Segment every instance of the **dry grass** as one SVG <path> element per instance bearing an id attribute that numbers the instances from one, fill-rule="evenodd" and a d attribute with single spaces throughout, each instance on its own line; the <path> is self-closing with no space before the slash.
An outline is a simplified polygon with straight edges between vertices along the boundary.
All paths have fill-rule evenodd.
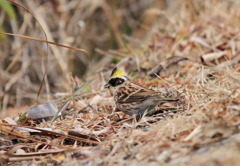
<path id="1" fill-rule="evenodd" d="M 0 161 L 4 164 L 43 164 L 47 162 L 51 164 L 72 165 L 229 165 L 238 165 L 240 152 L 239 148 L 240 136 L 239 132 L 240 112 L 240 66 L 239 11 L 240 3 L 235 1 L 208 1 L 204 2 L 187 0 L 183 2 L 177 1 L 158 1 L 152 1 L 150 6 L 141 7 L 144 1 L 134 2 L 132 6 L 125 2 L 121 2 L 120 7 L 112 2 L 90 1 L 95 4 L 89 4 L 84 1 L 62 1 L 58 10 L 69 10 L 69 13 L 62 13 L 68 22 L 59 23 L 59 33 L 46 30 L 47 34 L 64 44 L 83 48 L 87 50 L 95 49 L 99 53 L 107 53 L 102 59 L 94 58 L 91 64 L 93 68 L 87 68 L 84 77 L 91 82 L 80 91 L 79 95 L 68 100 L 69 105 L 64 111 L 61 121 L 43 122 L 39 124 L 31 124 L 31 120 L 18 122 L 17 127 L 24 126 L 33 129 L 42 128 L 40 135 L 36 135 L 20 128 L 13 128 L 11 119 L 1 120 Z M 115 106 L 110 93 L 103 86 L 111 71 L 111 67 L 114 60 L 118 61 L 117 65 L 125 68 L 133 80 L 153 89 L 165 89 L 181 93 L 185 100 L 177 109 L 177 113 L 164 116 L 160 114 L 149 117 L 145 116 L 138 122 L 133 121 L 130 117 L 114 111 Z M 27 92 L 26 99 L 30 99 L 29 95 L 35 96 L 38 90 L 42 74 L 43 67 L 39 61 L 39 56 L 33 57 L 37 53 L 45 57 L 41 44 L 27 41 L 23 44 L 19 44 L 18 39 L 12 38 L 13 44 L 4 43 L 2 58 L 9 61 L 4 63 L 7 67 L 1 69 L 3 83 L 0 90 L 4 91 L 2 108 L 12 106 L 22 106 L 28 101 L 22 99 Z M 82 84 L 84 81 L 78 77 L 72 78 L 68 75 L 69 69 L 64 55 L 68 55 L 72 51 L 54 47 L 50 48 L 49 65 L 49 78 L 50 96 L 54 92 L 63 92 L 68 91 L 71 96 L 73 84 Z M 44 15 L 42 25 L 52 26 L 56 28 L 57 24 L 52 17 L 46 17 L 51 12 L 41 13 L 47 3 L 39 6 L 34 3 L 41 3 L 36 1 L 25 4 L 30 8 L 35 6 L 34 14 L 39 18 Z M 90 20 L 98 19 L 110 22 L 106 26 L 110 26 L 111 33 L 99 32 L 97 24 L 90 24 Z M 104 45 L 110 41 L 101 43 L 106 40 L 112 40 L 120 49 L 111 50 L 107 52 L 103 51 L 109 49 L 89 42 L 91 38 Z M 120 25 L 129 25 L 134 22 L 131 35 L 122 35 Z M 76 22 L 81 19 L 89 21 L 89 29 L 74 28 Z M 144 11 L 136 20 L 129 16 L 131 9 L 135 12 Z M 119 19 L 130 17 L 126 23 L 113 18 L 113 14 L 119 15 Z M 40 102 L 47 102 L 46 88 L 40 98 Z M 26 25 L 30 24 L 31 18 L 27 15 L 22 14 L 25 18 Z M 88 66 L 87 57 L 81 56 L 80 61 Z M 107 15 L 101 16 L 95 9 L 100 6 L 102 11 Z M 58 104 L 61 108 L 67 100 L 58 100 Z M 34 34 L 39 34 L 37 28 L 33 31 L 28 31 L 23 31 Z M 172 104 L 164 107 L 171 111 Z M 49 96 L 51 100 L 61 98 Z M 79 35 L 83 40 L 74 37 Z M 119 61 L 125 57 L 133 57 Z M 54 24 L 49 24 L 49 18 Z M 113 38 L 108 37 L 112 32 Z M 15 55 L 8 59 L 8 55 Z M 180 110 L 184 104 L 184 111 Z M 53 132 L 46 132 L 49 128 Z M 105 34 L 100 37 L 95 35 Z M 29 86 L 22 87 L 25 84 Z"/>

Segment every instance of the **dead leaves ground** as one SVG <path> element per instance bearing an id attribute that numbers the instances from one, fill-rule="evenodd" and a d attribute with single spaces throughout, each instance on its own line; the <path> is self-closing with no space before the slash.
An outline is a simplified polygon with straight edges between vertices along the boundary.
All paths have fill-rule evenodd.
<path id="1" fill-rule="evenodd" d="M 193 64 L 188 71 L 195 71 L 195 75 L 187 72 L 180 78 L 169 77 L 164 79 L 179 90 L 183 91 L 186 101 L 185 110 L 172 116 L 167 116 L 158 121 L 153 121 L 159 117 L 144 117 L 140 122 L 135 123 L 128 117 L 121 113 L 113 112 L 114 105 L 111 97 L 108 92 L 96 95 L 91 94 L 83 100 L 76 101 L 75 105 L 80 102 L 85 103 L 85 107 L 80 108 L 81 104 L 74 111 L 78 111 L 73 119 L 74 112 L 66 115 L 61 121 L 47 122 L 28 126 L 20 125 L 10 125 L 11 122 L 2 120 L 1 129 L 1 161 L 16 164 L 23 160 L 27 164 L 49 163 L 67 165 L 87 164 L 114 165 L 143 165 L 148 164 L 157 165 L 161 164 L 172 165 L 199 165 L 212 163 L 231 164 L 238 164 L 240 134 L 239 133 L 239 123 L 240 117 L 239 110 L 240 100 L 239 102 L 240 94 L 238 80 L 236 80 L 239 71 L 228 68 L 220 72 L 212 68 L 204 67 L 198 64 Z M 207 72 L 215 72 L 214 76 L 209 76 Z"/>
<path id="2" fill-rule="evenodd" d="M 236 20 L 240 17 L 234 7 L 230 9 L 217 2 L 213 8 L 218 10 L 204 10 L 197 16 L 199 20 L 189 24 L 180 24 L 178 19 L 172 19 L 165 24 L 162 30 L 149 32 L 150 39 L 145 42 L 128 44 L 130 49 L 123 49 L 110 53 L 117 56 L 131 56 L 136 61 L 136 67 L 130 70 L 136 70 L 131 75 L 132 79 L 146 86 L 158 89 L 165 87 L 175 90 L 184 96 L 184 110 L 170 116 L 153 115 L 149 117 L 145 116 L 140 122 L 135 122 L 129 117 L 121 113 L 114 112 L 114 103 L 110 93 L 102 88 L 109 74 L 110 70 L 94 76 L 94 80 L 88 85 L 90 90 L 81 92 L 80 98 L 72 100 L 64 111 L 65 113 L 61 120 L 56 120 L 52 122 L 44 122 L 37 124 L 31 121 L 26 121 L 19 123 L 11 119 L 1 120 L 0 157 L 1 164 L 21 165 L 38 165 L 42 164 L 55 165 L 174 165 L 239 165 L 239 145 L 240 139 L 239 129 L 240 115 L 240 78 L 239 51 L 240 47 L 239 34 L 239 24 Z M 182 13 L 186 15 L 190 13 Z"/>

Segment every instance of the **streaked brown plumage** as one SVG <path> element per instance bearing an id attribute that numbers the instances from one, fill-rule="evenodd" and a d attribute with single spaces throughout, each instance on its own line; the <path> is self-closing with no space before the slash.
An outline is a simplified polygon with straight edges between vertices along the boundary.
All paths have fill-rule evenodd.
<path id="1" fill-rule="evenodd" d="M 161 93 L 141 86 L 134 83 L 130 81 L 130 80 L 123 72 L 116 68 L 112 72 L 110 80 L 108 82 L 105 86 L 107 88 L 113 87 L 113 94 L 117 109 L 129 115 L 140 117 L 146 112 L 146 113 L 153 109 L 155 106 L 162 102 L 173 101 L 177 101 L 179 100 L 175 98 L 168 98 Z"/>

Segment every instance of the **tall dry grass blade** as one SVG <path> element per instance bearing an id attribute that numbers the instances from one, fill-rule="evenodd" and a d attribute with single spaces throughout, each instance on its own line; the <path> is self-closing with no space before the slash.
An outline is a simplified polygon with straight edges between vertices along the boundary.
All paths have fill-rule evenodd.
<path id="1" fill-rule="evenodd" d="M 15 34 L 10 33 L 0 32 L 0 34 L 11 35 L 9 36 L 14 36 L 27 39 L 36 41 L 43 42 L 54 45 L 70 49 L 78 51 L 81 51 L 85 53 L 89 56 L 90 56 L 90 53 L 83 49 L 74 47 L 68 46 L 61 44 L 45 40 L 37 38 L 27 36 Z"/>
<path id="2" fill-rule="evenodd" d="M 10 1 L 12 0 L 6 0 L 9 2 L 17 6 L 22 8 L 33 16 L 36 21 L 37 21 L 40 26 L 40 27 L 44 34 L 46 41 L 48 41 L 48 38 L 46 33 L 42 26 L 38 20 L 32 12 L 27 8 L 23 5 L 18 2 Z M 37 98 L 37 102 L 38 100 L 38 98 L 41 93 L 41 92 L 43 85 L 46 75 L 46 74 L 48 70 L 48 64 L 47 66 L 48 61 L 45 65 L 46 71 L 44 74 L 44 75 L 42 79 L 40 87 L 38 93 Z M 47 42 L 46 44 L 47 48 L 47 53 L 46 57 L 48 57 L 45 59 L 48 59 L 49 46 Z M 47 85 L 46 85 L 47 87 L 49 86 Z"/>
<path id="3" fill-rule="evenodd" d="M 38 104 L 38 99 L 42 91 L 43 86 L 45 79 L 47 71 L 47 69 L 44 73 L 40 86 L 37 94 L 37 102 Z"/>

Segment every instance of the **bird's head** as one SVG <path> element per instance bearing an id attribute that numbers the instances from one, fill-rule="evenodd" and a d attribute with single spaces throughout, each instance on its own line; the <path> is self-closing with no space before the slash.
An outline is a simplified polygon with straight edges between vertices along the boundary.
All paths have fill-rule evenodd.
<path id="1" fill-rule="evenodd" d="M 128 80 L 127 76 L 126 75 L 122 70 L 118 68 L 114 68 L 111 74 L 111 76 L 108 82 L 104 87 L 106 88 L 110 88 L 113 87 L 113 88 L 117 87 L 122 84 L 127 80 Z"/>

